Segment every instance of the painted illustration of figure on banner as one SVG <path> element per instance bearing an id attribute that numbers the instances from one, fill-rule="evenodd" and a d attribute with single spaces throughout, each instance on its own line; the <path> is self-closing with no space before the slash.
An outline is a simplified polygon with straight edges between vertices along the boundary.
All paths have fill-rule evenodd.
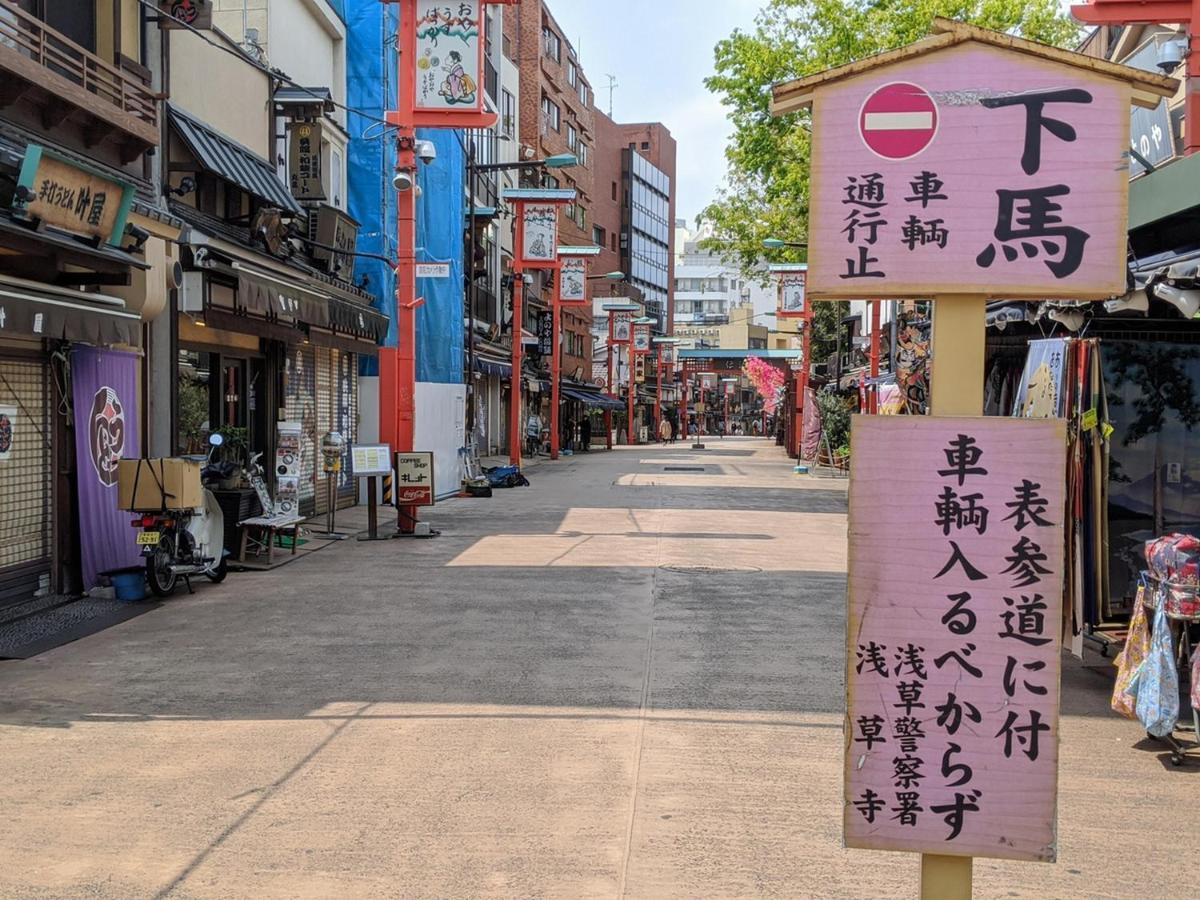
<path id="1" fill-rule="evenodd" d="M 474 103 L 477 89 L 475 82 L 466 72 L 463 66 L 461 54 L 456 51 L 451 51 L 448 55 L 449 65 L 443 66 L 442 70 L 448 73 L 446 78 L 443 82 L 439 93 L 451 104 Z"/>

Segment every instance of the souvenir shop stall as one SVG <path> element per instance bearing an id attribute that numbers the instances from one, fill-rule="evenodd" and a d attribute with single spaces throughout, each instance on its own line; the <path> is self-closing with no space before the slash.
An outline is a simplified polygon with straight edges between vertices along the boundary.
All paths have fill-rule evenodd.
<path id="1" fill-rule="evenodd" d="M 1080 658 L 1086 645 L 1106 656 L 1117 656 L 1121 678 L 1112 702 L 1114 710 L 1141 720 L 1148 734 L 1169 742 L 1174 760 L 1183 760 L 1181 747 L 1172 735 L 1177 723 L 1200 732 L 1192 701 L 1199 705 L 1200 658 L 1195 651 L 1200 608 L 1195 599 L 1200 558 L 1200 459 L 1193 426 L 1200 423 L 1200 344 L 1189 323 L 1097 316 L 1093 308 L 1066 304 L 1033 306 L 994 304 L 990 311 L 984 411 L 992 415 L 1066 418 L 1068 425 L 1067 535 L 1063 642 Z"/>

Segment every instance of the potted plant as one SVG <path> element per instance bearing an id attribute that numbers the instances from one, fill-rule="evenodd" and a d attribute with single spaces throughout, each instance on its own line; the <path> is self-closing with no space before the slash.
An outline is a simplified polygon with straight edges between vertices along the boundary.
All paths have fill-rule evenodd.
<path id="1" fill-rule="evenodd" d="M 219 486 L 223 489 L 235 489 L 241 486 L 242 480 L 242 468 L 246 463 L 248 451 L 248 429 L 244 427 L 228 426 L 223 426 L 215 432 L 225 438 L 223 443 L 217 451 L 217 456 L 220 461 L 233 463 L 235 467 L 230 476 L 222 480 Z"/>

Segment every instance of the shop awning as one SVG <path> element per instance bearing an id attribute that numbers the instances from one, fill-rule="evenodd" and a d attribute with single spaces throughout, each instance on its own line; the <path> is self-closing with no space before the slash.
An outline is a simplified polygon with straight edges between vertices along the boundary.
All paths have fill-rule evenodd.
<path id="1" fill-rule="evenodd" d="M 487 375 L 492 375 L 503 378 L 510 378 L 512 369 L 511 363 L 498 360 L 489 357 L 476 355 L 474 360 L 475 366 L 475 370 Z"/>
<path id="2" fill-rule="evenodd" d="M 168 104 L 170 120 L 177 133 L 201 166 L 212 173 L 235 184 L 269 204 L 297 214 L 303 211 L 270 163 L 239 143 L 204 124 L 172 104 Z"/>
<path id="3" fill-rule="evenodd" d="M 330 324 L 329 310 L 332 299 L 329 295 L 310 288 L 271 272 L 235 260 L 232 265 L 237 274 L 239 303 L 248 311 L 263 315 L 270 313 L 288 318 L 295 318 L 313 325 L 326 326 Z"/>
<path id="4" fill-rule="evenodd" d="M 24 280 L 3 278 L 0 282 L 0 336 L 15 335 L 86 342 L 96 344 L 140 345 L 141 323 L 140 316 L 126 309 L 123 301 L 116 298 L 61 289 Z"/>
<path id="5" fill-rule="evenodd" d="M 26 252 L 39 252 L 44 246 L 46 255 L 55 252 L 66 256 L 68 261 L 81 265 L 99 265 L 107 271 L 127 267 L 145 270 L 149 267 L 145 260 L 134 256 L 108 244 L 94 244 L 50 227 L 34 229 L 23 223 L 15 221 L 8 215 L 0 213 L 0 235 L 15 239 L 13 245 Z"/>
<path id="6" fill-rule="evenodd" d="M 625 403 L 606 394 L 574 388 L 564 387 L 561 394 L 567 398 L 584 404 L 589 407 L 604 410 L 625 410 Z"/>
<path id="7" fill-rule="evenodd" d="M 388 318 L 371 307 L 336 298 L 330 298 L 328 302 L 329 323 L 335 331 L 369 339 L 376 344 L 387 334 Z"/>

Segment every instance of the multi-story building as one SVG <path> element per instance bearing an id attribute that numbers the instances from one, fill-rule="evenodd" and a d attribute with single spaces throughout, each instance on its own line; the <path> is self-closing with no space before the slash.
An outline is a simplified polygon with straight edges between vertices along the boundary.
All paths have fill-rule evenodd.
<path id="1" fill-rule="evenodd" d="M 656 333 L 671 334 L 673 318 L 674 246 L 676 143 L 668 130 L 660 123 L 619 124 L 623 142 L 621 153 L 622 203 L 621 270 L 626 272 L 629 283 L 640 291 L 648 315 L 657 319 Z"/>
<path id="2" fill-rule="evenodd" d="M 346 136 L 334 98 L 344 97 L 344 26 L 339 12 L 325 1 L 265 0 L 262 28 L 256 32 L 239 16 L 230 19 L 236 38 L 214 28 L 202 36 L 183 29 L 168 32 L 173 85 L 168 109 L 167 191 L 170 211 L 190 226 L 181 245 L 182 281 L 174 324 L 176 351 L 168 366 L 155 365 L 156 383 L 173 386 L 172 451 L 194 453 L 217 431 L 242 454 L 260 453 L 270 461 L 283 443 L 299 440 L 296 469 L 280 475 L 267 466 L 276 509 L 308 515 L 325 511 L 331 495 L 338 506 L 356 503 L 356 481 L 346 473 L 326 476 L 320 461 L 320 442 L 329 431 L 357 441 L 360 413 L 359 360 L 374 357 L 387 320 L 371 308 L 374 296 L 353 281 L 357 223 L 347 215 L 344 171 Z M 304 86 L 282 74 L 277 57 L 312 82 Z M 228 522 L 239 513 L 241 499 L 221 496 Z"/>
<path id="3" fill-rule="evenodd" d="M 722 331 L 730 322 L 733 309 L 739 309 L 739 320 L 767 332 L 776 303 L 775 287 L 744 276 L 737 265 L 703 243 L 712 238 L 712 226 L 703 222 L 695 232 L 677 226 L 676 233 L 683 241 L 683 248 L 674 270 L 674 334 L 682 340 L 682 347 L 711 347 L 748 348 L 749 344 L 729 344 L 742 332 Z"/>
<path id="4" fill-rule="evenodd" d="M 162 31 L 144 25 L 144 12 L 137 0 L 98 4 L 90 0 L 0 0 L 0 215 L 0 511 L 0 621 L 46 601 L 34 598 L 95 587 L 103 570 L 138 562 L 126 515 L 117 509 L 117 461 L 159 444 L 149 413 L 170 415 L 157 406 L 147 374 L 151 360 L 170 358 L 169 292 L 174 286 L 174 243 L 182 224 L 165 210 L 160 191 L 164 173 Z"/>

